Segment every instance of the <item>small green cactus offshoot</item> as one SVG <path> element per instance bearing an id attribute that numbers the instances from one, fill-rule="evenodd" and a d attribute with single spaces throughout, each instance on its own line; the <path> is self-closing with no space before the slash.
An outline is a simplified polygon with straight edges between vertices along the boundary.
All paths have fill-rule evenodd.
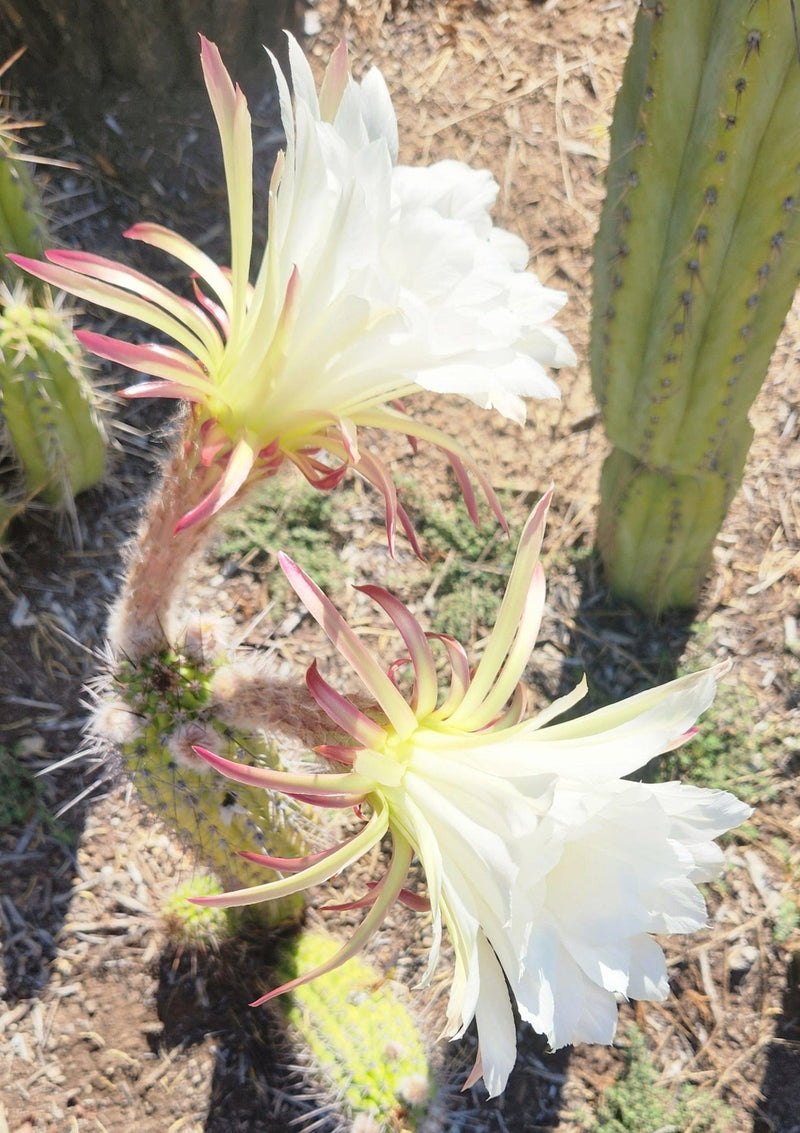
<path id="1" fill-rule="evenodd" d="M 376 1128 L 390 1130 L 413 1130 L 431 1098 L 432 1080 L 425 1051 L 417 1025 L 388 982 L 383 981 L 362 959 L 355 957 L 342 966 L 295 990 L 288 1001 L 287 1019 L 307 1043 L 313 1057 L 352 1114 L 372 1115 Z M 323 965 L 342 944 L 317 931 L 306 931 L 285 945 L 281 978 L 289 980 L 297 973 Z"/>
<path id="2" fill-rule="evenodd" d="M 217 909 L 192 904 L 189 898 L 215 895 L 224 891 L 219 881 L 211 875 L 200 875 L 180 884 L 166 900 L 161 909 L 162 920 L 168 937 L 177 944 L 195 948 L 199 951 L 215 951 L 235 934 L 236 925 L 230 914 L 236 910 Z"/>
<path id="3" fill-rule="evenodd" d="M 726 4 L 644 0 L 637 17 L 633 43 L 614 111 L 607 195 L 595 246 L 591 363 L 593 386 L 614 451 L 608 459 L 602 477 L 598 543 L 612 590 L 650 612 L 694 605 L 709 565 L 714 539 L 741 480 L 752 433 L 746 416 L 765 376 L 768 362 L 797 285 L 800 265 L 800 71 L 790 5 L 772 0 L 728 0 Z"/>
<path id="4" fill-rule="evenodd" d="M 91 384 L 81 349 L 72 334 L 71 321 L 47 285 L 35 280 L 22 284 L 22 273 L 7 258 L 5 252 L 40 258 L 48 240 L 45 213 L 37 186 L 16 138 L 23 124 L 11 117 L 0 97 L 0 455 L 23 471 L 22 481 L 14 482 L 11 495 L 0 495 L 0 539 L 9 522 L 33 496 L 51 506 L 73 512 L 74 495 L 98 482 L 103 477 L 106 439 L 97 396 Z M 0 67 L 0 75 L 15 61 L 15 55 Z"/>
<path id="5" fill-rule="evenodd" d="M 255 737 L 236 732 L 215 717 L 210 689 L 214 668 L 172 649 L 134 663 L 121 660 L 114 670 L 114 684 L 122 702 L 118 706 L 106 705 L 100 710 L 106 717 L 99 730 L 117 734 L 124 765 L 143 801 L 180 837 L 203 868 L 210 868 L 225 886 L 243 887 L 263 884 L 277 875 L 237 855 L 239 849 L 288 858 L 306 852 L 315 830 L 301 808 L 281 796 L 239 784 L 234 788 L 192 752 L 193 745 L 204 745 L 229 758 L 247 760 L 257 766 L 277 767 L 277 753 Z M 297 921 L 303 911 L 303 897 L 293 897 L 252 906 L 255 916 L 271 925 Z M 109 728 L 107 715 L 115 713 L 123 719 Z"/>
<path id="6" fill-rule="evenodd" d="M 75 495 L 101 480 L 104 468 L 106 436 L 94 390 L 89 381 L 80 349 L 72 334 L 70 319 L 52 301 L 45 306 L 31 306 L 27 294 L 20 286 L 13 292 L 0 292 L 0 409 L 4 447 L 25 475 L 19 490 L 24 499 L 35 497 L 52 506 L 71 511 Z"/>

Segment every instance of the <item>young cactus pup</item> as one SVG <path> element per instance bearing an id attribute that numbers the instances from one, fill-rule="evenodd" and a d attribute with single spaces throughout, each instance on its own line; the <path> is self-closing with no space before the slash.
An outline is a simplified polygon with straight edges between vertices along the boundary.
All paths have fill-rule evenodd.
<path id="1" fill-rule="evenodd" d="M 49 241 L 45 209 L 22 144 L 22 132 L 32 124 L 16 118 L 9 110 L 5 93 L 0 89 L 0 281 L 12 290 L 21 278 L 21 273 L 5 256 L 11 252 L 30 257 L 40 257 Z M 49 293 L 49 287 L 36 281 L 31 288 L 33 302 L 40 303 Z M 4 75 L 24 52 L 24 47 L 0 64 L 0 78 Z"/>
<path id="2" fill-rule="evenodd" d="M 639 11 L 612 126 L 607 196 L 595 245 L 591 362 L 593 387 L 613 447 L 602 473 L 598 541 L 611 589 L 654 615 L 668 608 L 694 606 L 709 566 L 714 540 L 740 482 L 752 436 L 747 414 L 765 376 L 769 359 L 796 288 L 800 266 L 800 70 L 790 4 L 764 0 L 729 0 L 725 4 L 645 0 Z"/>
<path id="3" fill-rule="evenodd" d="M 0 541 L 6 525 L 33 498 L 74 515 L 74 496 L 102 479 L 107 439 L 98 396 L 91 383 L 83 352 L 75 340 L 69 315 L 46 283 L 35 279 L 23 284 L 23 274 L 8 255 L 38 256 L 48 242 L 46 214 L 38 188 L 20 145 L 19 134 L 25 124 L 9 115 L 0 92 L 0 456 L 10 458 L 21 473 L 9 497 L 0 496 Z M 18 57 L 19 51 L 0 67 L 0 77 Z"/>

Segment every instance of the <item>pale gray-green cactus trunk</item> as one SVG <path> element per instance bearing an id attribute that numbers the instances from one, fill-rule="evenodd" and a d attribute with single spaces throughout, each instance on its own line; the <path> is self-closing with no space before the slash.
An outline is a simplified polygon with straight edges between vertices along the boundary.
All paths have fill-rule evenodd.
<path id="1" fill-rule="evenodd" d="M 715 538 L 741 480 L 753 433 L 746 415 L 760 387 L 798 281 L 800 262 L 800 65 L 790 0 L 643 0 L 614 113 L 607 193 L 595 247 L 591 364 L 593 386 L 613 449 L 603 468 L 597 540 L 611 590 L 651 613 L 695 605 L 710 564 Z"/>

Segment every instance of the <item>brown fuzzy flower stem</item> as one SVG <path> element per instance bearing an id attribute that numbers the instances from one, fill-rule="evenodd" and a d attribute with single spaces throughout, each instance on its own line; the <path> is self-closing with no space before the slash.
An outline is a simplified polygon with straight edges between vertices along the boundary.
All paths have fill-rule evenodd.
<path id="1" fill-rule="evenodd" d="M 215 716 L 221 723 L 245 732 L 265 731 L 273 741 L 294 743 L 302 749 L 312 749 L 322 744 L 347 739 L 334 734 L 330 720 L 302 683 L 293 683 L 278 679 L 250 657 L 217 668 L 210 680 L 210 703 Z M 358 705 L 364 710 L 375 708 L 369 701 Z"/>
<path id="2" fill-rule="evenodd" d="M 175 533 L 178 521 L 205 496 L 210 488 L 208 471 L 191 459 L 193 421 L 187 417 L 176 447 L 163 469 L 161 483 L 151 497 L 138 532 L 128 547 L 126 572 L 118 598 L 111 610 L 108 626 L 108 638 L 115 655 L 134 661 L 156 654 L 170 642 L 172 623 L 180 613 L 180 596 L 192 567 L 206 546 L 215 525 L 213 517 Z"/>

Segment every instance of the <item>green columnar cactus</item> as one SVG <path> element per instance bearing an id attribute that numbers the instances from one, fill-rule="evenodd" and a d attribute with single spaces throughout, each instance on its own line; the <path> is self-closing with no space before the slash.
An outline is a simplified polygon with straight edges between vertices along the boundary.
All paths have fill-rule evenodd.
<path id="1" fill-rule="evenodd" d="M 52 302 L 45 306 L 31 306 L 26 293 L 20 289 L 0 295 L 0 413 L 5 444 L 24 473 L 23 495 L 27 498 L 37 496 L 49 505 L 71 509 L 75 494 L 99 481 L 103 475 L 106 439 L 96 397 L 85 370 L 81 352 L 72 334 L 70 320 Z"/>
<path id="2" fill-rule="evenodd" d="M 202 745 L 231 758 L 241 759 L 245 751 L 254 765 L 276 767 L 277 755 L 255 738 L 235 732 L 215 717 L 210 688 L 215 668 L 176 651 L 164 651 L 157 657 L 117 663 L 113 680 L 122 701 L 118 707 L 104 707 L 104 731 L 117 734 L 125 767 L 144 802 L 176 832 L 204 868 L 210 868 L 225 885 L 239 887 L 261 885 L 278 875 L 237 855 L 238 849 L 291 858 L 307 852 L 314 828 L 302 810 L 281 796 L 243 785 L 232 786 L 193 752 L 192 745 Z M 302 895 L 252 906 L 253 914 L 271 926 L 299 920 L 303 909 Z M 119 719 L 109 727 L 108 712 L 116 713 Z"/>
<path id="3" fill-rule="evenodd" d="M 46 222 L 41 199 L 27 163 L 21 158 L 13 136 L 14 125 L 0 118 L 0 251 L 14 253 L 41 259 L 46 243 Z M 22 273 L 3 256 L 0 260 L 0 280 L 12 289 Z M 46 285 L 37 281 L 30 285 L 35 289 L 38 302 L 47 291 Z"/>
<path id="4" fill-rule="evenodd" d="M 90 382 L 81 350 L 73 336 L 69 318 L 54 302 L 49 287 L 37 280 L 21 285 L 22 273 L 4 255 L 11 252 L 40 258 L 48 241 L 44 207 L 29 165 L 21 158 L 15 132 L 20 128 L 0 104 L 0 347 L 0 455 L 7 455 L 24 471 L 24 480 L 12 499 L 0 497 L 0 539 L 8 522 L 33 495 L 52 506 L 71 511 L 75 494 L 99 481 L 103 476 L 106 439 L 97 397 Z"/>
<path id="5" fill-rule="evenodd" d="M 414 1130 L 433 1089 L 425 1049 L 412 1017 L 391 988 L 362 959 L 355 957 L 339 968 L 292 992 L 287 1018 L 307 1043 L 313 1057 L 351 1113 L 372 1116 L 375 1130 Z M 285 946 L 282 976 L 287 979 L 325 963 L 342 944 L 317 931 L 306 931 Z"/>
<path id="6" fill-rule="evenodd" d="M 597 540 L 612 591 L 651 612 L 694 605 L 709 565 L 715 537 L 740 482 L 752 435 L 746 414 L 764 378 L 769 360 L 798 282 L 800 263 L 800 70 L 789 3 L 761 0 L 713 2 L 643 0 L 614 113 L 607 195 L 595 246 L 591 363 L 593 386 L 613 449 L 603 469 Z"/>

